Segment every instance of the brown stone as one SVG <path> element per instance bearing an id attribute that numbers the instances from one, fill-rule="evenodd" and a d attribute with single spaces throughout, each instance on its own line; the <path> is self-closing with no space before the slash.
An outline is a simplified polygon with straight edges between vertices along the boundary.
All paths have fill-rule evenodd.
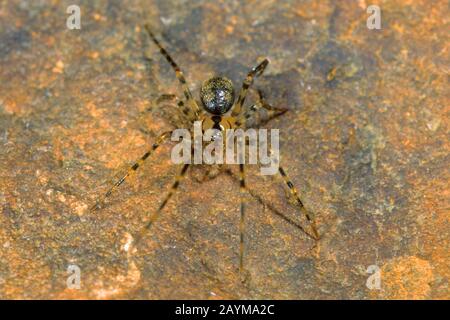
<path id="1" fill-rule="evenodd" d="M 449 180 L 448 1 L 378 1 L 382 14 L 382 30 L 366 29 L 368 1 L 197 1 L 189 5 L 176 1 L 114 1 L 83 1 L 80 30 L 66 30 L 65 1 L 4 1 L 0 9 L 0 299 L 36 298 L 69 299 L 149 298 L 218 299 L 222 298 L 329 299 L 449 299 Z M 200 168 L 191 171 L 161 216 L 136 249 L 130 244 L 150 212 L 157 208 L 178 169 L 170 163 L 170 145 L 161 148 L 130 182 L 125 183 L 102 210 L 91 213 L 88 209 L 105 190 L 113 177 L 145 152 L 158 134 L 171 128 L 163 116 L 168 109 L 147 112 L 161 93 L 183 94 L 170 67 L 144 33 L 143 25 L 148 21 L 183 70 L 196 97 L 202 81 L 214 75 L 225 75 L 239 86 L 249 69 L 266 56 L 271 60 L 264 76 L 255 80 L 255 87 L 264 90 L 270 103 L 290 110 L 265 126 L 280 129 L 282 163 L 293 180 L 307 209 L 314 213 L 322 239 L 317 243 L 249 195 L 246 225 L 246 257 L 247 283 L 241 283 L 238 271 L 239 247 L 239 182 L 225 174 L 201 184 L 194 177 Z M 287 217 L 302 224 L 306 223 L 287 199 L 282 184 L 274 178 L 257 176 L 257 168 L 248 168 L 248 188 Z M 70 289 L 66 286 L 68 265 L 78 265 L 81 271 L 81 289 Z M 377 265 L 381 273 L 381 291 L 367 289 L 368 266 Z"/>

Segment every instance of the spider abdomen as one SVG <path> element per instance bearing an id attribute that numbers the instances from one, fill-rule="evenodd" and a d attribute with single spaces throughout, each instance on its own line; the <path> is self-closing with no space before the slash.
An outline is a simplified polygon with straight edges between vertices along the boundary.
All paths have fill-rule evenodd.
<path id="1" fill-rule="evenodd" d="M 230 110 L 233 105 L 234 101 L 234 90 L 232 82 L 228 79 L 224 77 L 214 77 L 204 82 L 201 88 L 200 93 L 201 100 L 204 107 L 207 111 L 211 113 L 216 115 L 220 115 L 225 113 Z"/>

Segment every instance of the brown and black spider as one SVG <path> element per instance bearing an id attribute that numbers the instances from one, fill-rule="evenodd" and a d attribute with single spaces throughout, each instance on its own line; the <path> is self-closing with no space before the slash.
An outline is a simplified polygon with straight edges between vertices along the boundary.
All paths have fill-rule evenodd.
<path id="1" fill-rule="evenodd" d="M 177 128 L 184 128 L 188 125 L 191 131 L 195 121 L 201 121 L 203 131 L 213 128 L 223 132 L 228 129 L 248 127 L 252 116 L 264 109 L 267 114 L 267 121 L 284 113 L 287 109 L 273 107 L 266 102 L 261 91 L 258 90 L 259 98 L 257 103 L 247 108 L 243 107 L 248 90 L 255 78 L 263 73 L 269 62 L 266 58 L 249 72 L 244 81 L 236 102 L 232 81 L 224 77 L 215 77 L 203 82 L 200 91 L 201 104 L 197 102 L 193 97 L 182 71 L 169 54 L 155 37 L 147 24 L 145 29 L 162 54 L 172 67 L 184 91 L 185 101 L 177 99 L 180 116 L 176 124 Z M 173 131 L 168 131 L 160 135 L 148 151 L 128 169 L 126 173 L 92 206 L 91 210 L 95 210 L 132 174 L 141 166 L 160 145 L 171 137 Z M 244 260 L 244 239 L 245 205 L 244 196 L 247 189 L 245 181 L 245 164 L 239 164 L 240 198 L 240 250 L 239 271 L 243 272 Z M 141 238 L 144 232 L 150 228 L 175 192 L 179 186 L 181 179 L 185 176 L 190 164 L 183 164 L 168 193 L 161 203 L 156 211 L 151 214 L 148 221 L 135 240 L 135 246 Z M 309 223 L 312 229 L 313 235 L 300 228 L 315 240 L 319 240 L 319 235 L 311 215 L 305 208 L 299 197 L 296 189 L 283 168 L 279 165 L 278 172 L 283 179 L 298 207 Z M 157 101 L 176 98 L 172 95 L 163 95 Z M 225 172 L 232 175 L 230 168 L 225 168 Z M 225 165 L 219 165 L 219 170 L 223 170 Z M 270 210 L 275 210 L 270 205 Z M 199 105 L 203 106 L 202 110 Z"/>

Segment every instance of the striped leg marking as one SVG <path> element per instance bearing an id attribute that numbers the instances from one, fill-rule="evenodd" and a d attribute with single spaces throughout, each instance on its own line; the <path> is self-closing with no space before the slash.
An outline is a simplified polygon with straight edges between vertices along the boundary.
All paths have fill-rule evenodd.
<path id="1" fill-rule="evenodd" d="M 241 113 L 242 107 L 244 103 L 248 89 L 252 84 L 254 80 L 254 77 L 257 76 L 261 75 L 267 66 L 269 62 L 266 58 L 260 64 L 252 69 L 248 74 L 246 78 L 243 83 L 238 99 L 232 111 L 231 116 L 235 117 Z"/>
<path id="2" fill-rule="evenodd" d="M 240 170 L 239 181 L 240 179 L 240 251 L 239 270 L 242 274 L 243 271 L 244 263 L 244 243 L 245 221 L 245 194 L 246 190 L 245 177 L 245 169 L 244 164 L 240 164 L 239 166 Z"/>
<path id="3" fill-rule="evenodd" d="M 295 187 L 287 175 L 284 169 L 280 166 L 279 168 L 279 172 L 286 184 L 294 198 L 301 212 L 303 213 L 310 224 L 316 240 L 319 240 L 320 238 L 314 221 L 304 206 L 298 195 L 298 193 Z"/>
<path id="4" fill-rule="evenodd" d="M 148 25 L 145 25 L 145 28 L 150 37 L 159 49 L 161 54 L 162 54 L 174 70 L 177 78 L 182 86 L 184 94 L 186 98 L 188 106 L 190 106 L 189 116 L 192 122 L 198 119 L 200 109 L 199 108 L 188 86 L 185 78 L 183 73 L 180 68 L 177 64 L 172 58 L 166 50 L 156 38 Z"/>
<path id="5" fill-rule="evenodd" d="M 250 195 L 254 198 L 262 205 L 267 208 L 274 214 L 281 218 L 287 223 L 297 228 L 302 232 L 306 234 L 309 237 L 314 240 L 318 240 L 317 239 L 304 229 L 302 225 L 286 216 L 275 208 L 272 204 L 267 202 L 259 195 L 254 191 L 250 189 L 246 186 L 245 188 Z M 239 181 L 239 179 L 231 170 L 227 168 L 224 172 L 230 176 L 230 177 Z"/>
<path id="6" fill-rule="evenodd" d="M 150 150 L 149 150 L 138 160 L 128 169 L 127 173 L 123 176 L 106 192 L 104 196 L 97 200 L 95 204 L 91 207 L 90 211 L 94 211 L 98 209 L 100 205 L 104 204 L 107 198 L 111 196 L 111 195 L 130 175 L 134 174 L 137 170 L 154 151 L 169 137 L 171 136 L 172 132 L 170 131 L 162 134 L 158 137 L 156 141 L 152 146 Z"/>
<path id="7" fill-rule="evenodd" d="M 248 122 L 252 116 L 257 116 L 257 120 L 260 125 L 267 122 L 276 117 L 283 114 L 289 110 L 287 109 L 274 107 L 267 103 L 264 98 L 262 92 L 258 89 L 259 100 L 256 104 L 251 106 L 245 113 L 241 113 L 237 118 L 235 124 L 238 128 L 248 127 Z M 267 118 L 261 123 L 260 114 L 260 110 L 265 109 L 267 112 Z"/>

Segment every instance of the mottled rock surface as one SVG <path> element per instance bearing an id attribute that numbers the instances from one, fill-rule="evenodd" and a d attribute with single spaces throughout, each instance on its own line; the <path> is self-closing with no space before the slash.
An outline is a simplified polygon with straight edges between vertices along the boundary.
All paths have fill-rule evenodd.
<path id="1" fill-rule="evenodd" d="M 170 298 L 381 299 L 449 299 L 449 276 L 449 12 L 448 1 L 411 0 L 375 1 L 381 8 L 382 30 L 369 30 L 366 25 L 368 1 L 138 1 L 11 1 L 0 1 L 0 299 L 35 298 L 141 298 L 148 299 Z M 163 146 L 130 182 L 124 184 L 103 209 L 93 213 L 88 210 L 116 174 L 144 153 L 158 134 L 172 128 L 164 118 L 165 111 L 151 108 L 161 93 L 183 94 L 171 69 L 145 34 L 143 25 L 149 22 L 184 71 L 196 96 L 201 82 L 215 74 L 226 75 L 239 85 L 249 69 L 266 56 L 271 62 L 263 77 L 256 80 L 255 87 L 264 90 L 270 103 L 290 110 L 265 126 L 280 129 L 282 163 L 291 176 L 307 208 L 314 213 L 322 238 L 317 243 L 250 195 L 248 199 L 246 267 L 248 280 L 242 284 L 238 271 L 239 243 L 239 182 L 226 174 L 200 184 L 196 178 L 203 173 L 198 167 L 188 175 L 156 224 L 135 250 L 130 244 L 150 212 L 157 208 L 178 168 L 170 162 L 170 145 Z M 248 168 L 248 187 L 258 196 L 287 217 L 303 225 L 304 221 L 286 198 L 284 188 L 276 178 L 258 176 L 256 168 Z M 75 2 L 81 7 L 81 30 L 66 29 L 67 7 Z M 68 265 L 78 265 L 81 271 L 81 289 L 67 289 Z M 381 290 L 367 288 L 367 270 L 373 264 L 381 271 Z"/>

